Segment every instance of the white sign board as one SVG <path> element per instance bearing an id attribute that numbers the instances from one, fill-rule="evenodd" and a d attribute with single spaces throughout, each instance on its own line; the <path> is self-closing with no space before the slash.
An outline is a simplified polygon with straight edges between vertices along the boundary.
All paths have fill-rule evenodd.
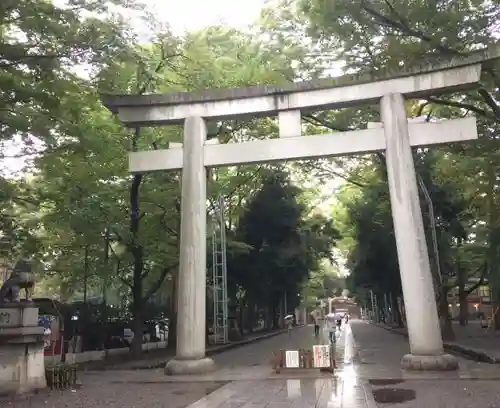
<path id="1" fill-rule="evenodd" d="M 331 366 L 330 357 L 330 346 L 328 345 L 314 345 L 313 348 L 314 367 L 317 368 L 327 368 Z"/>
<path id="2" fill-rule="evenodd" d="M 299 368 L 299 352 L 295 350 L 291 351 L 286 351 L 286 356 L 285 367 L 288 368 Z"/>

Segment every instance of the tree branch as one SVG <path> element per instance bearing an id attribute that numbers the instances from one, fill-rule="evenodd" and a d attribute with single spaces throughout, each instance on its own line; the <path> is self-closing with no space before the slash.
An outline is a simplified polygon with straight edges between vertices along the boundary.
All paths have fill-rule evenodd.
<path id="1" fill-rule="evenodd" d="M 117 277 L 126 285 L 130 288 L 132 288 L 132 284 L 127 280 L 124 278 L 120 276 Z"/>
<path id="2" fill-rule="evenodd" d="M 305 121 L 315 126 L 322 126 L 328 129 L 340 132 L 345 132 L 354 129 L 346 128 L 339 128 L 335 126 L 330 122 L 324 120 L 316 116 L 311 114 L 312 115 L 304 115 L 303 117 L 304 121 Z"/>
<path id="3" fill-rule="evenodd" d="M 500 119 L 500 107 L 495 100 L 490 94 L 489 92 L 484 89 L 479 89 L 478 92 L 483 98 L 485 102 L 492 110 L 497 119 Z"/>
<path id="4" fill-rule="evenodd" d="M 441 105 L 453 107 L 461 109 L 465 109 L 487 118 L 494 120 L 496 119 L 488 112 L 484 110 L 473 105 L 463 103 L 454 101 L 440 99 L 432 97 L 427 97 L 427 101 L 431 103 Z"/>
<path id="5" fill-rule="evenodd" d="M 146 293 L 142 299 L 143 302 L 147 302 L 159 289 L 165 280 L 167 276 L 169 273 L 173 273 L 173 270 L 179 266 L 179 262 L 175 262 L 172 266 L 164 268 L 160 276 L 154 285 L 151 286 L 151 287 Z"/>
<path id="6" fill-rule="evenodd" d="M 487 270 L 487 264 L 486 262 L 477 270 L 481 270 L 481 275 L 479 281 L 477 282 L 471 287 L 465 291 L 465 292 L 467 296 L 474 291 L 480 286 L 484 284 Z"/>
<path id="7" fill-rule="evenodd" d="M 420 105 L 416 115 L 417 117 L 422 116 L 423 112 L 423 110 L 424 110 L 426 106 L 428 106 L 430 102 L 428 101 Z"/>
<path id="8" fill-rule="evenodd" d="M 400 30 L 403 34 L 420 39 L 420 40 L 425 42 L 432 46 L 443 54 L 449 56 L 458 56 L 463 55 L 463 53 L 435 42 L 433 38 L 420 31 L 410 27 L 409 22 L 405 19 L 397 12 L 392 4 L 388 0 L 384 0 L 390 11 L 399 21 L 395 21 L 389 17 L 386 16 L 374 9 L 369 5 L 367 0 L 361 0 L 361 6 L 367 13 L 384 25 L 396 29 Z"/>

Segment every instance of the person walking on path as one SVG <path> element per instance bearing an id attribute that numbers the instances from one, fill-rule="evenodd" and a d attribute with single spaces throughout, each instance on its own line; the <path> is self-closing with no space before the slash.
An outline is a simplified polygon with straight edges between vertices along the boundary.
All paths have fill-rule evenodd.
<path id="1" fill-rule="evenodd" d="M 320 329 L 319 322 L 317 318 L 318 317 L 314 317 L 314 335 L 316 338 L 319 337 L 319 333 Z"/>
<path id="2" fill-rule="evenodd" d="M 292 320 L 288 320 L 287 322 L 287 326 L 288 332 L 289 337 L 291 337 L 292 330 L 293 324 Z"/>
<path id="3" fill-rule="evenodd" d="M 333 316 L 329 315 L 328 315 L 326 320 L 325 323 L 326 329 L 328 332 L 329 345 L 334 345 L 336 342 L 336 325 Z"/>

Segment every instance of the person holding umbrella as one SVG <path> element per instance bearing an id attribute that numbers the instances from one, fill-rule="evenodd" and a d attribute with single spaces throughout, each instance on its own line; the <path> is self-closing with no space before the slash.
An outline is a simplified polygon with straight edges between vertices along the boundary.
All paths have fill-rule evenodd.
<path id="1" fill-rule="evenodd" d="M 335 313 L 329 313 L 326 317 L 326 329 L 328 332 L 328 338 L 331 346 L 332 345 L 336 343 L 336 327 L 335 320 L 336 322 L 336 317 Z"/>
<path id="2" fill-rule="evenodd" d="M 291 332 L 293 325 L 293 315 L 288 314 L 290 315 L 285 316 L 285 321 L 288 329 L 288 333 L 290 337 L 291 336 Z"/>
<path id="3" fill-rule="evenodd" d="M 342 314 L 336 313 L 335 316 L 336 324 L 340 332 L 341 329 L 342 323 L 342 321 L 344 317 Z"/>

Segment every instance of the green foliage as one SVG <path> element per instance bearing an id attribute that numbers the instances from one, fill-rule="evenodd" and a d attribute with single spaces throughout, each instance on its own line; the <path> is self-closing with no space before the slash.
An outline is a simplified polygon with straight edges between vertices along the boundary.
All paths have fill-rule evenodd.
<path id="1" fill-rule="evenodd" d="M 265 15 L 265 30 L 277 38 L 285 38 L 295 44 L 304 43 L 306 38 L 320 57 L 319 62 L 329 61 L 346 72 L 366 74 L 384 70 L 403 70 L 409 66 L 458 56 L 462 53 L 498 43 L 497 31 L 500 8 L 496 2 L 392 1 L 381 2 L 366 0 L 346 1 L 298 0 L 281 2 L 270 6 Z M 407 108 L 409 116 L 427 115 L 427 119 L 460 117 L 472 113 L 478 117 L 479 142 L 469 145 L 456 144 L 448 147 L 416 152 L 417 171 L 424 186 L 421 190 L 422 207 L 434 276 L 439 282 L 438 269 L 444 276 L 444 285 L 456 285 L 457 270 L 465 269 L 469 276 L 477 276 L 483 265 L 488 264 L 490 281 L 498 280 L 498 236 L 497 172 L 491 167 L 498 163 L 498 125 L 500 121 L 499 92 L 499 66 L 497 62 L 483 69 L 482 88 L 472 92 L 429 98 L 425 101 L 408 101 Z M 366 287 L 379 291 L 398 290 L 399 279 L 388 193 L 384 173 L 383 155 L 306 166 L 307 171 L 322 175 L 338 175 L 347 181 L 333 210 L 343 237 L 338 246 L 347 255 L 351 286 Z M 366 122 L 378 120 L 378 113 L 375 107 L 319 113 L 308 119 L 315 131 L 319 125 L 336 131 L 363 127 Z M 424 188 L 432 199 L 433 215 L 423 194 Z M 482 264 L 479 255 L 479 241 L 483 243 Z M 436 238 L 432 235 L 433 223 L 436 228 Z M 434 249 L 437 240 L 438 254 Z M 373 166 L 380 170 L 374 173 Z"/>
<path id="2" fill-rule="evenodd" d="M 268 43 L 262 38 L 223 27 L 213 27 L 178 38 L 166 30 L 157 31 L 150 44 L 136 45 L 133 33 L 110 11 L 113 5 L 98 1 L 73 3 L 64 8 L 43 2 L 24 2 L 4 5 L 0 51 L 7 68 L 0 79 L 0 90 L 13 98 L 1 101 L 10 109 L 1 109 L 4 141 L 20 135 L 24 141 L 24 154 L 38 152 L 31 164 L 30 182 L 6 181 L 2 201 L 2 232 L 10 237 L 5 252 L 17 248 L 33 255 L 41 261 L 39 292 L 64 299 L 100 298 L 129 307 L 138 324 L 155 302 L 167 306 L 175 313 L 175 290 L 177 274 L 180 214 L 180 173 L 160 173 L 129 176 L 127 168 L 127 151 L 166 148 L 171 141 L 182 141 L 182 129 L 175 126 L 131 132 L 123 128 L 101 104 L 99 94 L 189 91 L 213 87 L 232 87 L 285 82 L 296 76 L 293 63 L 301 60 L 306 47 L 297 47 L 280 53 L 280 45 Z M 308 218 L 308 202 L 283 174 L 284 197 L 271 188 L 273 165 L 215 170 L 209 183 L 209 218 L 216 213 L 219 194 L 224 198 L 229 241 L 228 254 L 230 264 L 254 255 L 261 234 L 266 240 L 258 257 L 259 271 L 269 284 L 268 296 L 284 291 L 299 292 L 311 268 L 316 269 L 323 258 L 331 258 L 331 245 L 338 237 L 332 222 L 317 216 Z M 277 134 L 273 119 L 256 120 L 245 122 L 227 121 L 209 124 L 209 137 L 218 136 L 222 141 L 255 139 Z M 231 267 L 234 290 L 259 295 L 254 282 L 245 281 L 239 269 Z M 278 198 L 279 208 L 259 206 L 254 194 L 261 189 L 263 177 L 266 181 L 261 203 Z M 268 225 L 249 222 L 251 217 L 258 221 L 262 217 L 277 228 L 269 230 Z M 23 202 L 24 196 L 29 196 L 32 202 Z"/>
<path id="3" fill-rule="evenodd" d="M 132 2 L 71 1 L 63 7 L 50 1 L 3 1 L 0 8 L 0 141 L 23 140 L 22 154 L 34 154 L 27 180 L 0 180 L 0 256 L 8 262 L 23 253 L 34 254 L 41 262 L 44 288 L 67 298 L 85 293 L 126 301 L 139 321 L 151 303 L 167 304 L 174 311 L 179 238 L 180 173 L 160 173 L 130 176 L 127 169 L 127 151 L 160 149 L 183 139 L 181 126 L 131 131 L 124 129 L 100 103 L 99 94 L 189 91 L 268 84 L 323 77 L 333 70 L 367 74 L 386 69 L 402 69 L 414 63 L 439 60 L 499 42 L 494 34 L 500 13 L 497 2 L 455 1 L 286 0 L 266 5 L 259 25 L 249 34 L 225 27 L 210 27 L 178 38 L 148 17 L 154 32 L 150 43 L 139 44 L 133 32 L 113 10 L 137 7 Z M 383 154 L 288 165 L 291 176 L 274 164 L 214 170 L 209 181 L 208 217 L 216 215 L 219 195 L 225 200 L 230 298 L 238 298 L 249 308 L 275 308 L 286 292 L 289 302 L 314 301 L 344 287 L 332 248 L 347 259 L 350 289 L 360 288 L 399 293 L 400 285 Z M 431 213 L 422 193 L 422 207 L 435 279 L 440 269 L 446 286 L 456 286 L 463 269 L 468 276 L 480 276 L 487 265 L 489 280 L 500 288 L 499 256 L 500 238 L 498 154 L 500 71 L 498 63 L 485 67 L 480 90 L 407 103 L 408 115 L 432 118 L 457 118 L 473 112 L 477 117 L 481 139 L 475 144 L 415 151 L 418 174 L 434 204 Z M 377 108 L 372 106 L 302 115 L 307 133 L 353 130 L 379 118 Z M 209 122 L 209 137 L 217 136 L 223 142 L 277 137 L 276 122 L 269 119 Z M 317 195 L 332 195 L 318 187 L 298 188 L 312 178 L 323 183 L 333 178 L 345 180 L 332 209 L 334 222 L 317 211 Z M 436 238 L 440 263 L 433 246 Z"/>
<path id="4" fill-rule="evenodd" d="M 306 219 L 307 207 L 299 201 L 300 190 L 291 184 L 288 174 L 282 171 L 276 171 L 265 175 L 261 189 L 251 198 L 245 211 L 241 217 L 235 232 L 236 239 L 251 246 L 250 251 L 236 256 L 228 266 L 231 281 L 246 291 L 246 299 L 265 307 L 276 308 L 286 292 L 289 299 L 297 299 L 303 285 L 311 272 L 319 269 L 320 263 L 325 258 L 331 258 L 331 252 L 339 235 L 331 221 L 317 215 Z"/>
<path id="5" fill-rule="evenodd" d="M 77 92 L 82 82 L 75 72 L 76 65 L 98 68 L 110 60 L 120 55 L 130 43 L 129 33 L 112 12 L 110 3 L 106 1 L 69 1 L 65 7 L 58 6 L 51 2 L 40 0 L 30 0 L 12 1 L 6 0 L 0 6 L 0 88 L 2 96 L 0 106 L 1 140 L 9 139 L 18 134 L 28 141 L 33 136 L 51 144 L 56 141 L 55 132 L 61 124 L 64 116 L 60 114 L 68 108 L 63 102 L 69 92 Z"/>

